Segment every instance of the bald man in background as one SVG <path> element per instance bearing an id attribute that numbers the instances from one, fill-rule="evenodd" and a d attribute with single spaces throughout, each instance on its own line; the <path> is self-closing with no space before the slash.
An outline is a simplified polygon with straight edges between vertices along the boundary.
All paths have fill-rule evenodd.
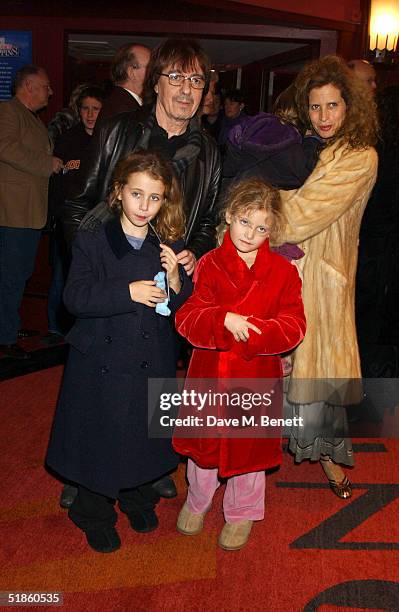
<path id="1" fill-rule="evenodd" d="M 38 112 L 47 106 L 49 98 L 53 93 L 48 76 L 44 68 L 34 65 L 24 65 L 16 73 L 14 82 L 15 96 L 11 99 L 0 103 L 0 302 L 0 351 L 7 357 L 17 359 L 27 359 L 31 356 L 17 343 L 17 339 L 32 335 L 29 330 L 19 330 L 20 322 L 19 311 L 26 283 L 33 272 L 36 255 L 42 229 L 46 223 L 48 203 L 48 187 L 49 177 L 54 173 L 59 173 L 63 166 L 63 162 L 60 158 L 53 156 L 53 146 L 48 136 L 46 128 L 38 116 Z"/>
<path id="2" fill-rule="evenodd" d="M 110 117 L 123 112 L 127 112 L 138 109 L 143 104 L 142 95 L 146 71 L 150 56 L 150 49 L 143 45 L 128 43 L 119 48 L 113 59 L 111 67 L 111 77 L 114 87 L 109 95 L 104 102 L 97 120 L 96 126 L 98 126 L 104 118 Z"/>
<path id="3" fill-rule="evenodd" d="M 377 88 L 376 75 L 375 67 L 366 60 L 362 59 L 355 59 L 348 62 L 348 67 L 352 69 L 356 73 L 363 83 L 369 87 L 373 94 Z"/>

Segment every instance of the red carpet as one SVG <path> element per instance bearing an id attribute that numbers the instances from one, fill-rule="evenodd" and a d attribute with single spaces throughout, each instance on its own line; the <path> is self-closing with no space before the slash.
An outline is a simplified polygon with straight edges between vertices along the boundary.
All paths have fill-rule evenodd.
<path id="1" fill-rule="evenodd" d="M 285 453 L 283 467 L 267 478 L 266 519 L 254 525 L 250 543 L 241 552 L 229 553 L 217 548 L 217 536 L 222 527 L 221 490 L 217 494 L 201 535 L 193 537 L 182 536 L 175 531 L 175 521 L 185 495 L 184 468 L 182 464 L 176 477 L 180 495 L 178 499 L 161 502 L 159 508 L 160 528 L 151 534 L 141 535 L 130 530 L 126 517 L 121 514 L 118 525 L 123 547 L 111 555 L 101 555 L 90 551 L 81 532 L 74 527 L 58 504 L 60 485 L 42 467 L 62 370 L 56 367 L 1 383 L 2 431 L 0 520 L 1 564 L 0 591 L 56 591 L 64 593 L 64 609 L 75 611 L 218 611 L 267 611 L 278 612 L 352 610 L 399 610 L 399 442 L 395 440 L 357 440 L 356 468 L 349 474 L 355 485 L 353 498 L 348 502 L 338 500 L 326 486 L 319 465 L 294 466 L 291 457 Z"/>

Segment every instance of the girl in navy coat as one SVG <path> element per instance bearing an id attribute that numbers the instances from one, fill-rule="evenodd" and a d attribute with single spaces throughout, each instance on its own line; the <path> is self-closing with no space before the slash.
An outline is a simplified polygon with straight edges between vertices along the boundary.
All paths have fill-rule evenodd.
<path id="1" fill-rule="evenodd" d="M 73 259 L 64 295 L 65 304 L 77 321 L 67 337 L 71 346 L 51 436 L 47 457 L 48 466 L 69 480 L 78 483 L 78 494 L 68 513 L 72 521 L 85 532 L 89 546 L 100 552 L 110 552 L 120 547 L 120 540 L 115 527 L 117 519 L 114 504 L 117 498 L 121 510 L 126 513 L 133 529 L 142 533 L 156 529 L 158 522 L 154 507 L 159 499 L 150 482 L 176 467 L 178 458 L 167 439 L 149 439 L 147 431 L 147 382 L 149 378 L 174 377 L 176 372 L 175 335 L 172 317 L 158 315 L 156 307 L 166 299 L 166 292 L 156 286 L 154 276 L 164 268 L 167 274 L 172 315 L 191 293 L 191 282 L 177 261 L 176 253 L 183 249 L 184 216 L 179 188 L 170 165 L 157 155 L 146 152 L 131 154 L 115 168 L 113 189 L 109 197 L 109 207 L 116 213 L 108 222 L 92 230 L 79 230 L 73 246 Z"/>

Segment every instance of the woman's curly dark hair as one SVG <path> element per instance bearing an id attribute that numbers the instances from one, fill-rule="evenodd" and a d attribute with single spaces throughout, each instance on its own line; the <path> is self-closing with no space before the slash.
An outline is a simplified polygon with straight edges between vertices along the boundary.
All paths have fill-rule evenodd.
<path id="1" fill-rule="evenodd" d="M 309 95 L 311 90 L 331 84 L 338 88 L 346 104 L 346 114 L 343 122 L 336 134 L 325 143 L 329 146 L 341 139 L 349 149 L 362 149 L 375 144 L 378 136 L 378 123 L 376 105 L 372 94 L 368 89 L 354 74 L 348 67 L 343 59 L 335 55 L 328 55 L 309 64 L 303 68 L 296 78 L 295 82 L 296 92 L 296 100 L 299 117 L 309 130 L 313 128 L 309 118 Z"/>

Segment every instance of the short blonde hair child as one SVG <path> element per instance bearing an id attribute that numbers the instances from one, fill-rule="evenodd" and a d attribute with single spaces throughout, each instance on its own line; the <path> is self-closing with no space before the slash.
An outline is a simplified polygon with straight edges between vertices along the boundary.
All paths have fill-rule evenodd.
<path id="1" fill-rule="evenodd" d="M 248 178 L 235 183 L 230 189 L 226 197 L 224 207 L 222 213 L 223 222 L 218 226 L 218 243 L 221 244 L 224 234 L 228 227 L 225 221 L 226 212 L 233 217 L 253 211 L 259 210 L 263 210 L 271 220 L 270 232 L 269 237 L 272 244 L 279 244 L 279 238 L 285 224 L 282 209 L 282 205 L 279 190 L 269 184 L 258 178 Z"/>

